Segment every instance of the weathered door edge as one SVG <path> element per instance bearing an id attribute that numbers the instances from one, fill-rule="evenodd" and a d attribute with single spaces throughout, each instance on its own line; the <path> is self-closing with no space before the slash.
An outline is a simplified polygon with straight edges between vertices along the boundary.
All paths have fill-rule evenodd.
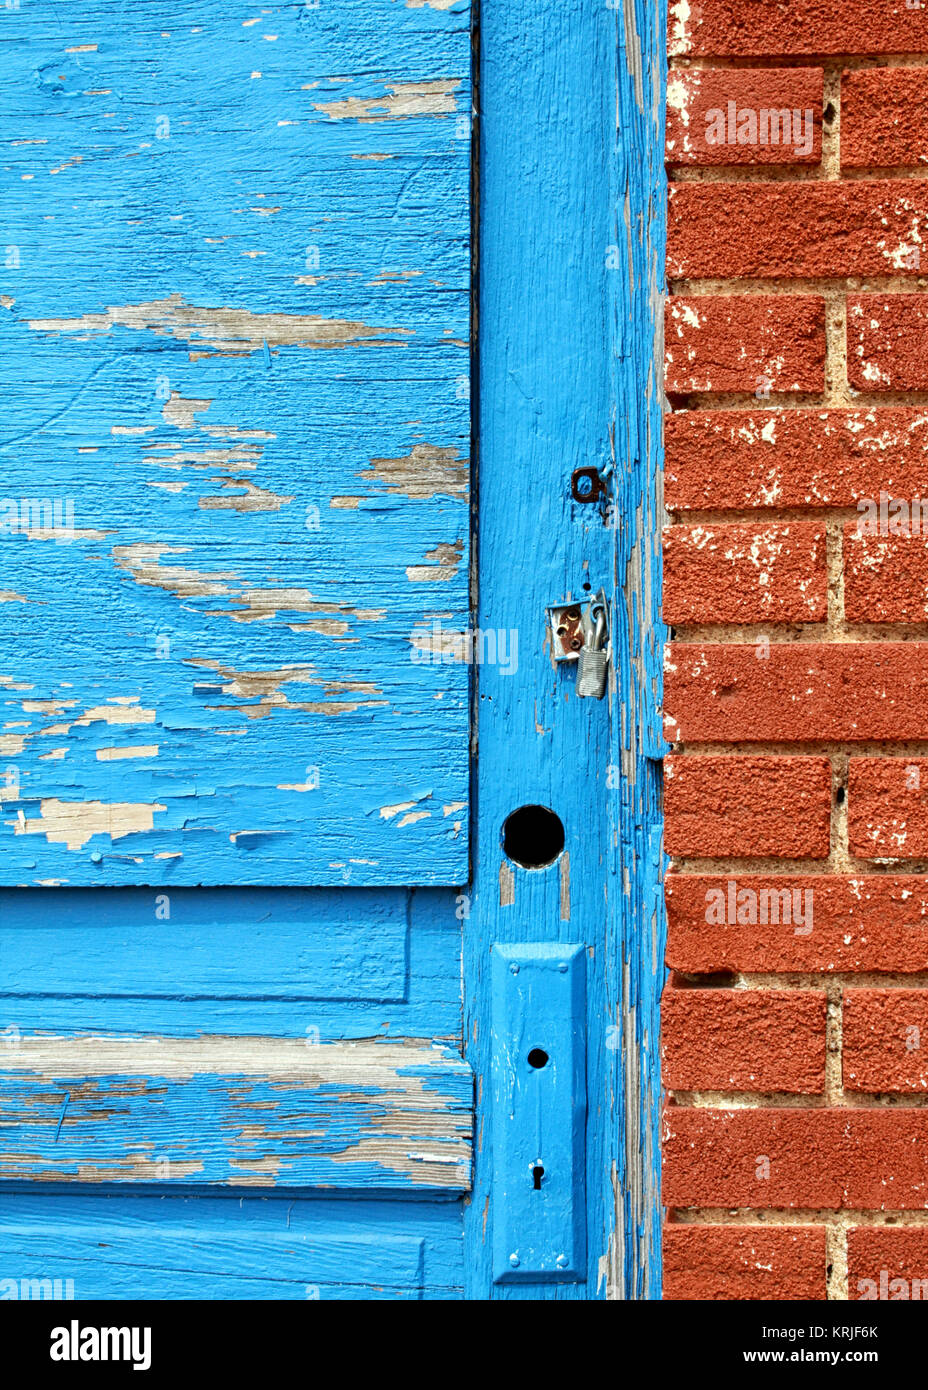
<path id="1" fill-rule="evenodd" d="M 465 1218 L 470 1298 L 552 1298 L 655 1297 L 659 1288 L 658 1256 L 656 1010 L 663 971 L 659 887 L 660 634 L 656 594 L 661 516 L 658 484 L 661 414 L 657 362 L 663 231 L 661 18 L 641 0 L 625 14 L 616 0 L 573 0 L 554 8 L 529 0 L 515 14 L 499 0 L 483 0 L 478 22 L 477 179 L 479 369 L 474 388 L 478 510 L 476 622 L 481 634 L 517 634 L 519 662 L 480 664 L 477 670 L 474 875 L 464 943 L 465 1050 L 478 1078 L 474 1187 Z M 525 950 L 581 946 L 587 972 L 585 1169 L 578 1184 L 585 1211 L 586 1258 L 576 1276 L 573 1252 L 562 1268 L 533 1280 L 513 1250 L 512 1276 L 493 1267 L 494 1211 L 501 1199 L 493 1129 L 496 1048 L 489 984 L 494 948 Z M 545 604 L 583 598 L 602 584 L 613 599 L 615 682 L 607 701 L 577 700 L 572 673 L 556 669 L 545 641 Z M 565 823 L 566 847 L 555 863 L 528 871 L 512 865 L 501 850 L 501 826 L 508 812 L 533 802 L 554 808 Z M 601 506 L 580 506 L 570 498 L 570 471 L 589 465 L 613 473 L 612 496 Z"/>
<path id="2" fill-rule="evenodd" d="M 616 22 L 616 143 L 612 165 L 614 225 L 609 283 L 613 328 L 611 359 L 614 403 L 616 556 L 613 639 L 614 673 L 611 763 L 621 774 L 611 776 L 615 891 L 608 920 L 607 987 L 613 1027 L 607 1039 L 613 1061 L 605 1103 L 613 1118 L 608 1135 L 616 1226 L 606 1268 L 608 1298 L 655 1299 L 661 1298 L 660 1103 L 659 1005 L 664 976 L 665 927 L 662 879 L 662 655 L 666 632 L 660 617 L 663 439 L 662 367 L 666 186 L 664 163 L 666 7 L 651 0 L 607 0 Z"/>

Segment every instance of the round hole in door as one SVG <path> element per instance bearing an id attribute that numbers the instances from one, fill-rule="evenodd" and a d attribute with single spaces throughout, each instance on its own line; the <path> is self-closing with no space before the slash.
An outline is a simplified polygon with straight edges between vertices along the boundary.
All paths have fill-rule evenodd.
<path id="1" fill-rule="evenodd" d="M 527 1059 L 531 1067 L 537 1069 L 543 1068 L 547 1063 L 549 1059 L 547 1052 L 540 1048 L 533 1048 L 528 1054 Z"/>
<path id="2" fill-rule="evenodd" d="M 532 869 L 546 867 L 557 859 L 564 847 L 565 839 L 564 827 L 559 817 L 547 807 L 535 804 L 520 807 L 509 815 L 503 824 L 503 848 L 507 858 L 522 867 Z"/>

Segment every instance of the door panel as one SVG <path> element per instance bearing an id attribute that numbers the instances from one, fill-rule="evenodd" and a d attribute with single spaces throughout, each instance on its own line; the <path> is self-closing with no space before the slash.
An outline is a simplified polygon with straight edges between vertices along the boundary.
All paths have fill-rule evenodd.
<path id="1" fill-rule="evenodd" d="M 471 1075 L 467 1064 L 453 1051 L 415 1040 L 346 1042 L 213 1037 L 171 1043 L 164 1038 L 48 1037 L 23 1037 L 5 1060 L 5 1083 L 0 1099 L 0 1127 L 8 1134 L 0 1162 L 0 1177 L 78 1183 L 171 1182 L 197 1186 L 294 1187 L 467 1190 L 470 1174 Z"/>
<path id="2" fill-rule="evenodd" d="M 217 1197 L 66 1194 L 55 1199 L 55 1227 L 49 1228 L 48 1198 L 19 1195 L 0 1198 L 0 1298 L 125 1299 L 376 1299 L 461 1298 L 463 1282 L 463 1251 L 459 1203 L 413 1200 L 397 1201 L 270 1198 L 239 1192 L 233 1201 Z"/>
<path id="3" fill-rule="evenodd" d="M 119 1037 L 142 1034 L 184 1037 L 235 1033 L 319 1040 L 374 1038 L 432 1038 L 442 1045 L 457 1045 L 461 1035 L 460 898 L 447 890 L 176 890 L 168 894 L 139 888 L 130 890 L 5 890 L 0 897 L 0 1062 L 21 1036 L 35 1029 L 64 1034 L 98 1029 Z"/>
<path id="4" fill-rule="evenodd" d="M 4 286 L 0 324 L 4 382 L 0 574 L 7 643 L 1 678 L 0 882 L 11 885 L 462 883 L 467 869 L 468 669 L 441 656 L 468 621 L 469 35 L 467 6 L 398 5 L 389 0 L 263 6 L 168 3 L 123 6 L 80 0 L 66 12 L 28 4 L 3 16 Z"/>
<path id="5" fill-rule="evenodd" d="M 461 1058 L 460 926 L 456 896 L 442 890 L 181 890 L 170 895 L 139 890 L 8 890 L 0 895 L 0 1071 L 0 1179 L 28 1183 L 158 1184 L 167 1188 L 205 1186 L 455 1193 L 470 1186 L 472 1074 Z"/>
<path id="6" fill-rule="evenodd" d="M 459 1296 L 462 1282 L 460 1197 L 470 1189 L 473 1100 L 472 1072 L 461 1057 L 460 898 L 449 890 L 5 890 L 0 899 L 0 1240 L 0 1280 L 47 1277 L 73 1286 L 35 1298 L 330 1298 Z"/>
<path id="7" fill-rule="evenodd" d="M 225 1001 L 256 999 L 303 1005 L 319 1001 L 403 1002 L 406 997 L 407 951 L 407 895 L 399 889 L 376 895 L 363 890 L 312 892 L 304 890 L 177 890 L 169 895 L 145 890 L 49 890 L 0 890 L 0 999 L 5 1000 L 6 1018 L 15 999 L 32 996 L 61 1004 L 96 998 L 126 1001 L 137 1023 L 139 1008 L 174 999 L 196 1000 L 201 1018 L 203 1006 L 223 1008 Z"/>
<path id="8" fill-rule="evenodd" d="M 450 888 L 468 877 L 469 671 L 457 637 L 469 623 L 470 31 L 467 5 L 363 0 L 260 6 L 199 0 L 76 1 L 63 12 L 27 5 L 3 12 L 0 132 L 4 158 L 0 348 L 5 372 L 0 525 L 0 943 L 0 1297 L 9 1281 L 51 1278 L 54 1298 L 449 1297 L 463 1286 L 461 1196 L 470 1188 L 473 1077 L 461 1054 L 461 898 Z"/>

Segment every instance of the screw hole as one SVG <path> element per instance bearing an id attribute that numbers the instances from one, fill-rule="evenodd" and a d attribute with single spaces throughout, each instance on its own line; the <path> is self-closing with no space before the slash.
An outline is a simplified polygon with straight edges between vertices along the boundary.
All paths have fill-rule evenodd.
<path id="1" fill-rule="evenodd" d="M 554 862 L 564 848 L 565 834 L 563 825 L 559 817 L 550 809 L 537 804 L 520 807 L 509 815 L 503 825 L 503 849 L 508 859 L 522 867 L 531 869 L 544 867 Z"/>
<path id="2" fill-rule="evenodd" d="M 549 1060 L 549 1056 L 547 1052 L 539 1048 L 533 1048 L 528 1054 L 527 1060 L 530 1066 L 536 1069 L 540 1069 L 544 1067 Z"/>

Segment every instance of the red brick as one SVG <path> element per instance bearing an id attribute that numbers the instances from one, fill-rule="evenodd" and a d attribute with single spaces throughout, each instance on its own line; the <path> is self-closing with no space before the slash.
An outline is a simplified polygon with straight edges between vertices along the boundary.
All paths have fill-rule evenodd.
<path id="1" fill-rule="evenodd" d="M 669 1207 L 911 1210 L 928 1208 L 928 1110 L 917 1108 L 803 1108 L 717 1109 L 671 1106 L 666 1109 L 663 1160 L 663 1200 Z"/>
<path id="2" fill-rule="evenodd" d="M 862 534 L 862 527 L 871 524 L 869 513 L 861 513 L 857 521 L 847 523 L 844 532 L 844 596 L 845 616 L 849 622 L 896 623 L 924 623 L 928 617 L 928 495 L 915 513 L 911 501 L 906 503 L 907 512 L 888 514 L 892 500 L 884 493 L 882 521 L 877 517 L 874 527 L 878 534 Z M 901 525 L 912 526 L 914 533 L 909 535 L 885 534 L 897 514 Z M 875 507 L 880 508 L 880 499 L 874 499 Z"/>
<path id="3" fill-rule="evenodd" d="M 881 489 L 899 497 L 928 496 L 928 411 L 885 406 L 867 410 L 802 409 L 785 411 L 680 411 L 665 420 L 666 483 L 664 500 L 670 510 L 850 506 L 860 499 L 877 498 Z"/>
<path id="4" fill-rule="evenodd" d="M 916 251 L 928 235 L 928 184 L 922 181 L 855 180 L 850 182 L 811 181 L 684 183 L 670 186 L 667 269 L 668 278 L 758 278 L 837 277 L 918 274 Z"/>
<path id="5" fill-rule="evenodd" d="M 663 1300 L 749 1301 L 768 1300 L 823 1300 L 826 1296 L 826 1254 L 824 1227 L 735 1226 L 666 1224 L 663 1233 Z"/>
<path id="6" fill-rule="evenodd" d="M 874 392 L 928 389 L 928 298 L 923 294 L 869 295 L 849 297 L 847 305 L 847 355 L 849 384 L 856 390 Z"/>
<path id="7" fill-rule="evenodd" d="M 666 987 L 661 1007 L 662 1075 L 665 1086 L 673 1090 L 820 1093 L 824 1086 L 826 995 L 820 991 L 704 989 Z"/>
<path id="8" fill-rule="evenodd" d="M 913 757 L 874 757 L 850 759 L 848 786 L 848 833 L 851 852 L 857 857 L 892 861 L 928 858 L 928 759 Z"/>
<path id="9" fill-rule="evenodd" d="M 842 77 L 840 139 L 842 168 L 890 168 L 913 167 L 928 162 L 928 71 L 924 68 L 874 68 L 844 72 Z"/>
<path id="10" fill-rule="evenodd" d="M 928 989 L 848 989 L 844 991 L 843 1016 L 843 1084 L 846 1091 L 879 1093 L 912 1091 L 922 1093 L 928 1092 Z"/>
<path id="11" fill-rule="evenodd" d="M 664 882 L 668 921 L 667 962 L 674 971 L 696 974 L 726 972 L 849 972 L 918 973 L 928 971 L 928 877 L 920 875 L 862 875 L 855 877 L 832 875 L 698 875 L 670 873 Z M 785 906 L 784 891 L 791 895 L 788 921 Z"/>
<path id="12" fill-rule="evenodd" d="M 774 856 L 784 858 L 825 858 L 829 852 L 831 789 L 831 766 L 826 758 L 800 757 L 671 756 L 665 759 L 665 846 L 669 854 L 714 857 Z"/>
<path id="13" fill-rule="evenodd" d="M 859 1227 L 848 1230 L 847 1248 L 849 1301 L 925 1301 L 928 1297 L 928 1227 Z"/>
<path id="14" fill-rule="evenodd" d="M 668 45 L 671 55 L 699 55 L 737 57 L 836 54 L 895 54 L 928 52 L 928 11 L 923 7 L 910 9 L 903 0 L 807 0 L 789 0 L 785 3 L 773 3 L 769 0 L 669 0 Z"/>
<path id="15" fill-rule="evenodd" d="M 834 741 L 928 739 L 928 644 L 920 642 L 707 644 L 676 642 L 669 645 L 665 673 L 665 734 L 669 741 L 738 743 L 821 740 Z"/>
<path id="16" fill-rule="evenodd" d="M 670 73 L 668 80 L 666 158 L 669 166 L 699 165 L 818 164 L 821 157 L 821 122 L 823 95 L 823 70 L 814 68 L 782 69 L 689 69 Z M 760 128 L 759 111 L 791 112 L 790 140 L 782 124 Z M 754 112 L 758 129 L 753 130 L 745 112 Z M 799 113 L 799 128 L 792 123 L 792 112 Z M 739 122 L 744 143 L 738 143 Z"/>
<path id="17" fill-rule="evenodd" d="M 739 296 L 674 297 L 665 306 L 665 388 L 671 396 L 697 392 L 758 392 L 778 393 L 822 391 L 824 385 L 825 329 L 824 299 L 820 296 Z"/>
<path id="18" fill-rule="evenodd" d="M 676 625 L 705 623 L 816 622 L 825 620 L 827 607 L 826 541 L 824 527 L 811 521 L 784 524 L 679 526 L 666 528 L 663 534 L 663 621 Z"/>

